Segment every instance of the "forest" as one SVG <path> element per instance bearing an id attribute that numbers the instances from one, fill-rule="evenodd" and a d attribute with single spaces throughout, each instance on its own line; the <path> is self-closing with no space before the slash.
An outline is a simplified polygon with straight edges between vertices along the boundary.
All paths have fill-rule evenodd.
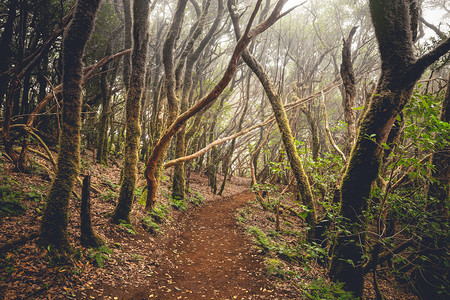
<path id="1" fill-rule="evenodd" d="M 0 299 L 450 299 L 449 255 L 450 131 L 450 2 L 445 0 L 3 0 L 0 5 Z"/>

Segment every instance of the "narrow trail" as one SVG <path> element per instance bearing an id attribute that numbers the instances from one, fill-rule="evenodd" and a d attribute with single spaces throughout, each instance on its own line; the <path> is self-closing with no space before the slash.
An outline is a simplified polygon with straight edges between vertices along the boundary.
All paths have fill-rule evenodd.
<path id="1" fill-rule="evenodd" d="M 247 192 L 223 198 L 208 204 L 194 212 L 184 222 L 185 226 L 180 235 L 173 237 L 168 244 L 164 259 L 151 277 L 149 285 L 131 297 L 131 299 L 273 299 L 278 298 L 269 280 L 264 274 L 264 268 L 261 257 L 257 253 L 250 240 L 238 225 L 234 215 L 237 209 L 243 206 L 254 196 Z"/>

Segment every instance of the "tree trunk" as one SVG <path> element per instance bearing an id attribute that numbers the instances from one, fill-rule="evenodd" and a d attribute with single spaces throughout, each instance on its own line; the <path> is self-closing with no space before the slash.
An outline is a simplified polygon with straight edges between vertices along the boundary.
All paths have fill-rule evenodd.
<path id="1" fill-rule="evenodd" d="M 311 143 L 312 157 L 314 161 L 318 161 L 317 160 L 319 156 L 320 148 L 319 133 L 317 123 L 318 123 L 316 119 L 314 117 L 311 111 L 306 105 L 301 105 L 300 109 L 307 118 L 307 121 L 310 127 L 311 135 Z"/>
<path id="2" fill-rule="evenodd" d="M 314 205 L 314 201 L 309 181 L 303 167 L 299 156 L 297 152 L 287 116 L 281 99 L 267 74 L 257 60 L 250 54 L 248 50 L 244 50 L 242 57 L 245 62 L 258 78 L 262 85 L 271 104 L 288 158 L 291 166 L 292 171 L 296 179 L 299 192 L 303 203 L 307 206 L 310 211 L 306 217 L 306 221 L 309 227 L 308 236 L 309 240 L 313 238 L 316 224 L 316 218 Z M 236 36 L 240 37 L 239 21 L 238 16 L 232 7 L 236 7 L 234 0 L 230 0 L 228 3 L 228 7 L 233 20 Z"/>
<path id="3" fill-rule="evenodd" d="M 83 178 L 82 195 L 80 212 L 81 226 L 81 234 L 80 238 L 81 240 L 81 244 L 85 247 L 99 247 L 105 244 L 102 238 L 95 233 L 92 227 L 91 218 L 90 190 L 90 175 L 85 175 L 84 180 Z"/>
<path id="4" fill-rule="evenodd" d="M 347 132 L 345 138 L 345 143 L 344 152 L 347 156 L 350 152 L 351 148 L 353 144 L 356 133 L 356 119 L 355 112 L 351 109 L 354 107 L 355 103 L 356 94 L 355 77 L 353 69 L 351 53 L 351 46 L 353 37 L 358 27 L 353 27 L 351 30 L 347 39 L 343 41 L 342 57 L 342 61 L 340 71 L 341 76 L 343 83 L 344 90 L 342 103 L 344 110 L 344 119 L 347 124 Z"/>
<path id="5" fill-rule="evenodd" d="M 450 49 L 450 43 L 448 39 L 427 54 L 416 60 L 413 50 L 414 29 L 412 24 L 417 24 L 412 16 L 416 16 L 414 2 L 410 0 L 370 0 L 370 9 L 381 56 L 382 66 L 381 75 L 375 92 L 370 99 L 367 109 L 362 117 L 354 144 L 341 185 L 341 205 L 340 214 L 346 231 L 340 233 L 334 245 L 333 254 L 330 270 L 330 275 L 333 280 L 343 282 L 345 289 L 353 292 L 356 297 L 362 297 L 364 279 L 363 272 L 363 257 L 365 246 L 366 219 L 364 213 L 368 206 L 372 183 L 377 177 L 383 152 L 383 146 L 398 115 L 410 99 L 415 85 L 426 68 Z"/>
<path id="6" fill-rule="evenodd" d="M 135 195 L 135 191 L 137 176 L 137 169 L 139 149 L 139 144 L 141 132 L 140 123 L 140 112 L 141 98 L 145 89 L 146 59 L 147 59 L 149 36 L 149 23 L 148 19 L 149 11 L 149 1 L 145 0 L 137 0 L 134 2 L 133 13 L 134 17 L 133 34 L 132 69 L 130 87 L 127 97 L 126 108 L 126 127 L 125 148 L 123 169 L 123 173 L 118 203 L 111 217 L 111 222 L 116 223 L 125 222 L 130 224 L 130 214 Z"/>
<path id="7" fill-rule="evenodd" d="M 193 69 L 202 52 L 205 48 L 207 44 L 211 39 L 217 28 L 220 23 L 223 10 L 223 1 L 220 0 L 218 4 L 218 12 L 215 20 L 213 24 L 206 35 L 195 50 L 187 56 L 185 73 L 181 99 L 181 113 L 185 112 L 188 108 L 189 103 L 188 99 L 192 88 L 192 77 Z M 173 198 L 184 199 L 186 186 L 185 177 L 185 172 L 184 163 L 180 163 L 175 166 L 173 178 Z M 183 157 L 186 153 L 186 126 L 183 126 L 179 132 L 177 133 L 176 142 L 175 158 Z M 206 7 L 197 25 L 198 26 L 197 31 L 201 31 L 205 24 L 205 20 L 204 15 L 207 11 L 207 7 Z M 207 4 L 209 7 L 209 2 Z"/>
<path id="8" fill-rule="evenodd" d="M 60 138 L 60 148 L 58 158 L 58 168 L 48 196 L 41 225 L 41 234 L 40 241 L 43 246 L 51 246 L 60 252 L 71 253 L 72 251 L 67 234 L 69 198 L 73 190 L 74 183 L 78 175 L 80 159 L 80 145 L 81 111 L 82 99 L 81 101 L 82 61 L 85 48 L 94 26 L 96 13 L 99 7 L 100 0 L 77 0 L 74 16 L 69 27 L 66 32 L 63 43 L 63 111 L 62 130 Z"/>
<path id="9" fill-rule="evenodd" d="M 124 48 L 129 50 L 132 46 L 132 25 L 131 4 L 131 0 L 123 0 L 124 20 Z M 131 54 L 126 54 L 123 58 L 123 80 L 126 93 L 127 93 L 130 87 L 131 61 Z"/>

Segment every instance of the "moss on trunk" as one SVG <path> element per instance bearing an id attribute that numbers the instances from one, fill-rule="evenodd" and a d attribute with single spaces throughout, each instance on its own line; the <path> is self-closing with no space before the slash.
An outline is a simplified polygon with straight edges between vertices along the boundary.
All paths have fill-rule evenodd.
<path id="1" fill-rule="evenodd" d="M 145 86 L 146 61 L 148 49 L 149 33 L 148 34 L 149 24 L 148 18 L 149 10 L 149 2 L 145 0 L 135 0 L 133 10 L 134 20 L 133 33 L 132 70 L 130 88 L 128 92 L 126 106 L 126 131 L 123 173 L 118 203 L 112 215 L 111 220 L 114 224 L 122 221 L 130 223 L 130 214 L 135 195 L 135 191 L 137 176 L 137 169 L 139 146 L 141 132 L 140 123 L 140 110 L 141 100 Z"/>
<path id="2" fill-rule="evenodd" d="M 370 0 L 370 6 L 371 14 L 380 51 L 382 63 L 381 75 L 375 92 L 370 99 L 367 109 L 362 117 L 356 138 L 342 182 L 341 189 L 341 202 L 340 215 L 342 219 L 341 225 L 347 230 L 340 233 L 334 246 L 330 270 L 330 276 L 333 280 L 344 282 L 344 288 L 353 292 L 356 297 L 362 297 L 364 279 L 363 274 L 363 255 L 365 251 L 365 233 L 367 224 L 364 214 L 367 208 L 373 181 L 377 178 L 383 153 L 383 145 L 387 140 L 390 131 L 398 115 L 410 99 L 415 85 L 425 69 L 428 66 L 449 50 L 450 44 L 448 40 L 439 45 L 432 51 L 418 59 L 414 57 L 413 45 L 415 17 L 414 7 L 409 0 Z"/>
<path id="3" fill-rule="evenodd" d="M 60 138 L 60 148 L 58 158 L 58 167 L 47 200 L 41 225 L 41 233 L 40 242 L 44 247 L 51 246 L 61 252 L 71 253 L 71 248 L 67 234 L 69 200 L 79 171 L 80 153 L 81 107 L 82 60 L 85 47 L 94 26 L 96 13 L 99 7 L 100 0 L 78 0 L 74 16 L 66 32 L 63 43 L 63 107 L 62 130 Z"/>

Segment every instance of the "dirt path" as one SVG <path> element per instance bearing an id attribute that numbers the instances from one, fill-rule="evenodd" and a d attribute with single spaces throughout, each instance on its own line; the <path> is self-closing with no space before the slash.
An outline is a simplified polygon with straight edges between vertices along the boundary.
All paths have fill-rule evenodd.
<path id="1" fill-rule="evenodd" d="M 181 234 L 168 243 L 164 261 L 160 265 L 155 273 L 150 277 L 151 284 L 129 298 L 133 299 L 273 299 L 278 297 L 267 277 L 263 275 L 264 269 L 261 259 L 256 252 L 249 239 L 237 224 L 234 214 L 236 210 L 244 205 L 254 196 L 249 193 L 243 193 L 223 198 L 199 209 L 195 212 L 184 222 L 185 226 Z"/>

